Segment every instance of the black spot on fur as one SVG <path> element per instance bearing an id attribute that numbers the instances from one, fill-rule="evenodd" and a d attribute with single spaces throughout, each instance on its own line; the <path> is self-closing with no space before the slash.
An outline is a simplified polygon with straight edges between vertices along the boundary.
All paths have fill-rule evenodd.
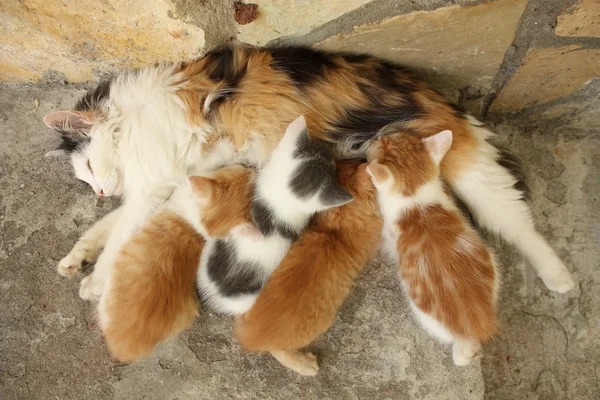
<path id="1" fill-rule="evenodd" d="M 243 294 L 254 294 L 259 292 L 265 282 L 253 271 L 260 271 L 260 266 L 254 263 L 245 261 L 239 262 L 233 245 L 225 240 L 218 239 L 216 242 L 207 264 L 208 272 L 209 277 L 217 286 L 222 295 L 230 297 Z"/>
<path id="2" fill-rule="evenodd" d="M 247 64 L 245 63 L 237 67 L 235 61 L 234 49 L 230 47 L 225 47 L 213 51 L 206 56 L 208 60 L 207 65 L 208 75 L 210 79 L 216 82 L 221 82 L 220 86 L 212 100 L 209 109 L 209 114 L 214 115 L 214 111 L 223 103 L 234 97 L 237 89 L 247 73 Z"/>
<path id="3" fill-rule="evenodd" d="M 110 91 L 111 80 L 107 80 L 102 82 L 96 87 L 87 91 L 85 95 L 78 101 L 74 109 L 77 111 L 81 111 L 100 110 L 103 102 L 109 99 Z"/>
<path id="4" fill-rule="evenodd" d="M 251 214 L 254 222 L 264 236 L 269 236 L 276 233 L 292 242 L 296 240 L 300 232 L 294 229 L 286 223 L 277 219 L 274 214 L 274 213 L 266 202 L 259 198 L 254 198 L 252 203 Z"/>
<path id="5" fill-rule="evenodd" d="M 514 188 L 520 191 L 523 195 L 523 199 L 529 199 L 530 194 L 529 189 L 526 182 L 526 177 L 521 163 L 517 156 L 504 149 L 499 149 L 500 155 L 497 161 L 499 165 L 503 167 L 516 179 L 516 183 L 514 184 Z"/>
<path id="6" fill-rule="evenodd" d="M 454 111 L 454 115 L 459 118 L 464 119 L 466 119 L 466 117 L 468 113 L 464 108 L 458 105 L 452 104 L 450 104 Z"/>
<path id="7" fill-rule="evenodd" d="M 376 107 L 372 107 L 348 110 L 345 118 L 334 124 L 334 128 L 326 133 L 335 140 L 351 142 L 353 146 L 361 146 L 366 142 L 373 139 L 379 131 L 389 124 L 410 122 L 418 118 L 424 114 L 423 108 L 410 97 L 404 105 L 396 106 L 381 104 Z"/>
<path id="8" fill-rule="evenodd" d="M 82 135 L 76 135 L 69 133 L 61 132 L 61 137 L 62 141 L 57 150 L 61 150 L 69 155 L 75 152 L 79 152 L 84 150 L 88 146 L 92 139 L 89 136 L 81 134 Z"/>
<path id="9" fill-rule="evenodd" d="M 323 204 L 329 206 L 338 206 L 347 203 L 353 199 L 352 195 L 347 192 L 335 181 L 334 184 L 329 185 L 323 188 L 319 196 L 320 199 Z"/>
<path id="10" fill-rule="evenodd" d="M 286 73 L 297 86 L 303 87 L 310 84 L 323 75 L 325 68 L 335 68 L 336 64 L 332 56 L 317 50 L 301 47 L 293 47 L 289 48 L 284 48 L 274 49 L 271 51 L 272 61 L 271 65 L 273 69 Z"/>

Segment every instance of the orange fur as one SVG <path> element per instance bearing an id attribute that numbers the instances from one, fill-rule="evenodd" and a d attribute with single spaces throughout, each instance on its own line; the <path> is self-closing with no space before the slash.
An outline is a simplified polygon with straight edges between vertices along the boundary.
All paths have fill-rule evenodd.
<path id="1" fill-rule="evenodd" d="M 105 316 L 102 328 L 105 340 L 113 357 L 120 361 L 132 361 L 148 355 L 157 344 L 178 333 L 189 326 L 197 315 L 199 308 L 195 283 L 198 261 L 204 241 L 198 233 L 185 220 L 173 213 L 165 211 L 156 214 L 125 244 L 118 255 L 113 268 L 109 292 L 104 295 L 104 306 L 101 311 Z"/>
<path id="2" fill-rule="evenodd" d="M 479 235 L 458 210 L 444 208 L 441 203 L 433 202 L 425 204 L 417 204 L 400 214 L 397 224 L 400 233 L 397 249 L 400 256 L 399 270 L 409 296 L 418 309 L 439 322 L 455 336 L 476 339 L 482 342 L 489 340 L 497 331 L 496 302 L 497 279 L 493 256 Z M 393 188 L 409 199 L 424 185 L 439 178 L 439 169 L 428 153 L 426 146 L 419 137 L 409 134 L 395 134 L 384 137 L 369 150 L 369 159 L 376 159 L 375 165 L 385 166 L 394 180 Z M 451 201 L 450 196 L 443 194 Z"/>
<path id="3" fill-rule="evenodd" d="M 251 222 L 252 218 L 250 212 L 255 171 L 252 169 L 239 166 L 232 166 L 217 170 L 208 177 L 190 177 L 190 182 L 196 195 L 204 198 L 207 202 L 202 211 L 202 223 L 211 237 L 226 237 L 231 229 L 238 225 Z"/>
<path id="4" fill-rule="evenodd" d="M 369 260 L 376 254 L 380 243 L 382 223 L 376 204 L 376 193 L 365 171 L 365 166 L 356 161 L 337 162 L 338 177 L 343 188 L 353 195 L 354 200 L 347 204 L 317 215 L 312 223 L 292 246 L 285 258 L 273 273 L 250 310 L 236 320 L 235 333 L 242 346 L 247 350 L 260 351 L 295 350 L 309 344 L 328 329 L 358 275 Z"/>

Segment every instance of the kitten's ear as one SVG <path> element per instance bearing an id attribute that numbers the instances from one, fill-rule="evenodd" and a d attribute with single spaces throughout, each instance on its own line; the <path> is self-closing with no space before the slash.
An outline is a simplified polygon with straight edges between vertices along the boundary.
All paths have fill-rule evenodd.
<path id="1" fill-rule="evenodd" d="M 51 129 L 57 130 L 68 133 L 85 133 L 89 132 L 91 128 L 98 120 L 100 113 L 99 111 L 59 111 L 46 115 L 43 119 L 44 123 Z"/>
<path id="2" fill-rule="evenodd" d="M 336 182 L 325 187 L 321 192 L 319 197 L 324 206 L 333 207 L 340 206 L 349 202 L 353 200 L 353 196 L 345 190 Z"/>
<path id="3" fill-rule="evenodd" d="M 309 137 L 307 127 L 306 121 L 304 116 L 300 116 L 289 125 L 283 138 L 281 142 L 293 144 L 297 143 L 298 138 L 302 136 Z"/>
<path id="4" fill-rule="evenodd" d="M 371 185 L 371 178 L 368 172 L 367 173 L 367 168 L 368 164 L 367 163 L 364 163 L 360 164 L 357 170 L 356 177 L 357 181 L 361 184 L 366 184 Z"/>
<path id="5" fill-rule="evenodd" d="M 452 132 L 449 130 L 445 130 L 427 138 L 422 139 L 426 149 L 435 162 L 439 164 L 448 150 L 450 149 L 452 142 Z"/>
<path id="6" fill-rule="evenodd" d="M 188 181 L 191 186 L 193 192 L 201 202 L 201 203 L 206 204 L 210 201 L 213 195 L 214 189 L 214 181 L 208 177 L 200 176 L 188 176 Z"/>
<path id="7" fill-rule="evenodd" d="M 258 242 L 264 239 L 264 236 L 258 227 L 254 223 L 246 222 L 248 223 L 241 224 L 236 226 L 231 229 L 231 234 L 236 234 L 243 237 L 248 239 L 254 242 Z"/>
<path id="8" fill-rule="evenodd" d="M 392 174 L 388 167 L 375 161 L 373 161 L 366 167 L 366 171 L 371 178 L 372 182 L 376 185 L 381 184 L 392 178 Z"/>

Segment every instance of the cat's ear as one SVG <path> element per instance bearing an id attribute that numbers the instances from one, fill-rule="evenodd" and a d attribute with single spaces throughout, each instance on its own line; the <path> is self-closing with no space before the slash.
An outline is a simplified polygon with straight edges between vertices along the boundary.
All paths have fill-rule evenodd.
<path id="1" fill-rule="evenodd" d="M 367 173 L 367 168 L 368 164 L 367 163 L 364 163 L 360 164 L 357 170 L 356 177 L 357 181 L 361 184 L 366 184 L 371 185 L 371 178 L 368 172 Z"/>
<path id="2" fill-rule="evenodd" d="M 329 207 L 333 207 L 340 206 L 349 202 L 353 200 L 353 196 L 345 190 L 336 182 L 334 182 L 324 187 L 321 192 L 319 197 L 323 205 Z"/>
<path id="3" fill-rule="evenodd" d="M 423 142 L 427 151 L 435 162 L 439 164 L 448 150 L 450 149 L 452 142 L 452 132 L 449 130 L 445 130 L 432 136 L 422 139 L 422 143 Z"/>
<path id="4" fill-rule="evenodd" d="M 264 239 L 264 236 L 258 227 L 258 226 L 251 222 L 247 222 L 236 226 L 231 229 L 231 234 L 235 234 L 250 240 L 254 242 L 258 242 Z"/>
<path id="5" fill-rule="evenodd" d="M 387 181 L 392 178 L 392 174 L 388 167 L 375 161 L 373 161 L 366 167 L 366 171 L 371 178 L 372 182 L 376 185 L 379 185 Z"/>
<path id="6" fill-rule="evenodd" d="M 297 143 L 298 138 L 304 136 L 309 137 L 307 127 L 306 121 L 304 116 L 300 116 L 295 120 L 287 127 L 286 132 L 282 140 L 282 142 L 286 143 L 293 144 Z"/>
<path id="7" fill-rule="evenodd" d="M 193 192 L 201 203 L 206 204 L 211 200 L 214 192 L 214 181 L 208 177 L 200 176 L 189 176 L 188 180 Z"/>
<path id="8" fill-rule="evenodd" d="M 70 133 L 85 133 L 89 132 L 92 126 L 97 123 L 100 113 L 99 111 L 59 111 L 53 113 L 47 114 L 43 119 L 44 122 L 49 128 L 63 132 Z"/>

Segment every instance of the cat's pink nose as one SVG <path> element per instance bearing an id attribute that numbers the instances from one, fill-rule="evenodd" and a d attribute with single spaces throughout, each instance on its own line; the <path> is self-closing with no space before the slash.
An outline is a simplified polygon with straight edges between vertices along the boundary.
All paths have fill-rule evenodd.
<path id="1" fill-rule="evenodd" d="M 104 196 L 104 193 L 102 189 L 101 190 L 99 194 L 100 196 Z"/>

